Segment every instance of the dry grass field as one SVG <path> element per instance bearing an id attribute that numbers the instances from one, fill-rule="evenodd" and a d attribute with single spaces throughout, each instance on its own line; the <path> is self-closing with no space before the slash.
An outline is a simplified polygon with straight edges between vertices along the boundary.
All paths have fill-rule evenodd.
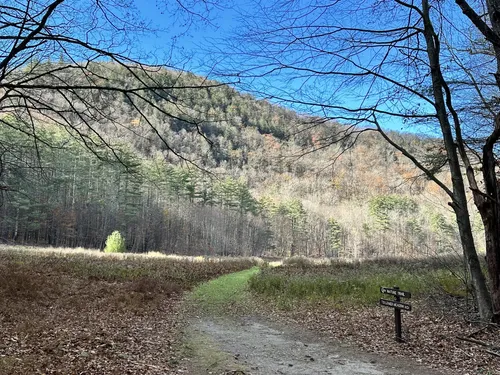
<path id="1" fill-rule="evenodd" d="M 0 375 L 17 374 L 166 374 L 176 365 L 177 359 L 175 354 L 177 317 L 182 293 L 199 283 L 222 275 L 251 267 L 257 261 L 250 259 L 211 259 L 180 257 L 167 257 L 160 254 L 140 255 L 126 255 L 104 254 L 97 251 L 65 249 L 41 249 L 1 246 L 0 251 Z"/>

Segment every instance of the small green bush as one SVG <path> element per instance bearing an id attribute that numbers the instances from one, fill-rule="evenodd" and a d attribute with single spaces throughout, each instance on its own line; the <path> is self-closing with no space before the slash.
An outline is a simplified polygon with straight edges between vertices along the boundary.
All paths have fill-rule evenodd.
<path id="1" fill-rule="evenodd" d="M 106 245 L 104 249 L 104 252 L 109 253 L 121 253 L 126 252 L 125 240 L 121 235 L 119 231 L 115 231 L 110 235 L 109 235 L 106 241 Z"/>

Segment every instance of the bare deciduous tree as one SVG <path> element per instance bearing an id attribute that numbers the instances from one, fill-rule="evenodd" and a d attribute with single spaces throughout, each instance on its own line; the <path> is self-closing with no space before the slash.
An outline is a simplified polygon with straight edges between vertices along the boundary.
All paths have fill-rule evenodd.
<path id="1" fill-rule="evenodd" d="M 498 100 L 500 81 L 500 0 L 475 1 L 457 0 L 453 2 L 426 0 L 332 1 L 311 0 L 279 1 L 258 3 L 253 9 L 258 9 L 258 16 L 243 18 L 244 30 L 223 49 L 225 61 L 221 76 L 236 75 L 246 82 L 249 90 L 309 113 L 345 122 L 350 131 L 369 129 L 380 132 L 385 139 L 407 157 L 448 195 L 459 229 L 465 258 L 470 272 L 480 314 L 483 319 L 500 319 L 500 197 L 497 174 L 497 143 L 500 136 L 500 111 Z M 385 130 L 396 125 L 426 132 L 440 138 L 445 157 L 437 164 L 430 164 L 423 155 L 413 154 L 391 139 Z M 490 292 L 481 269 L 472 233 L 468 206 L 467 185 L 481 215 L 485 230 L 488 269 L 491 288 Z M 444 169 L 451 173 L 451 185 L 441 179 L 439 173 Z"/>
<path id="2" fill-rule="evenodd" d="M 172 147 L 150 119 L 147 111 L 158 111 L 168 118 L 189 123 L 197 128 L 203 119 L 203 114 L 194 114 L 176 97 L 176 92 L 186 88 L 174 78 L 167 81 L 163 80 L 161 73 L 163 68 L 172 68 L 167 62 L 151 65 L 159 57 L 148 55 L 137 47 L 140 38 L 156 32 L 140 19 L 132 1 L 85 0 L 81 1 L 47 0 L 6 0 L 0 7 L 0 126 L 11 127 L 32 137 L 35 148 L 40 142 L 51 143 L 39 135 L 40 123 L 50 123 L 64 129 L 100 157 L 104 149 L 120 160 L 120 156 L 102 131 L 102 126 L 132 129 L 130 122 L 131 117 L 149 125 L 153 132 L 164 143 L 165 149 L 181 157 L 180 152 Z M 110 105 L 114 99 L 125 100 L 132 109 L 132 116 L 126 118 Z M 204 16 L 184 10 L 181 2 L 176 2 L 178 14 L 185 12 L 187 23 L 192 22 L 193 18 Z M 208 87 L 209 83 L 200 82 L 199 86 Z M 166 51 L 169 42 L 165 41 Z"/>

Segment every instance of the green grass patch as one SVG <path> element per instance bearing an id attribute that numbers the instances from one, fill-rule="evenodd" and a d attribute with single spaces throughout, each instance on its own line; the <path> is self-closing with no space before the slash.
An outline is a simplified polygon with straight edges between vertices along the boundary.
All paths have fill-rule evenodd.
<path id="1" fill-rule="evenodd" d="M 249 282 L 250 289 L 259 294 L 269 297 L 282 307 L 286 308 L 298 302 L 307 302 L 316 303 L 320 301 L 332 304 L 336 306 L 371 305 L 377 302 L 382 296 L 379 289 L 381 286 L 390 287 L 397 286 L 404 290 L 410 291 L 414 298 L 424 297 L 434 293 L 446 293 L 459 296 L 465 296 L 466 290 L 461 276 L 462 268 L 458 262 L 449 262 L 443 263 L 426 261 L 421 263 L 409 262 L 400 259 L 389 261 L 345 263 L 337 262 L 328 265 L 324 264 L 317 265 L 303 262 L 281 267 L 264 269 L 261 273 L 253 275 Z"/>
<path id="2" fill-rule="evenodd" d="M 196 304 L 197 308 L 207 312 L 221 312 L 226 309 L 240 306 L 245 304 L 250 296 L 248 290 L 248 282 L 251 278 L 259 273 L 259 267 L 253 267 L 249 269 L 225 275 L 197 286 L 190 295 L 190 300 Z"/>
<path id="3" fill-rule="evenodd" d="M 443 290 L 444 292 L 454 296 L 461 297 L 466 297 L 467 293 L 468 292 L 464 282 L 463 276 L 460 276 L 461 274 L 454 271 L 446 270 L 440 270 L 433 272 L 432 277 L 434 277 L 436 282 L 435 286 Z"/>

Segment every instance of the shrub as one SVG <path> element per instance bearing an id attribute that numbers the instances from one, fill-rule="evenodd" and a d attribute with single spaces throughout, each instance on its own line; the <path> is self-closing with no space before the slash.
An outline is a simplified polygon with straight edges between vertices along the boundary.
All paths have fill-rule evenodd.
<path id="1" fill-rule="evenodd" d="M 312 260 L 302 256 L 292 256 L 294 257 L 290 257 L 283 260 L 283 265 L 289 266 L 293 266 L 302 267 L 304 268 L 313 266 L 314 264 Z"/>
<path id="2" fill-rule="evenodd" d="M 115 231 L 110 235 L 109 235 L 106 241 L 106 245 L 104 249 L 104 252 L 109 253 L 121 253 L 126 252 L 125 240 L 121 235 L 119 231 Z"/>

